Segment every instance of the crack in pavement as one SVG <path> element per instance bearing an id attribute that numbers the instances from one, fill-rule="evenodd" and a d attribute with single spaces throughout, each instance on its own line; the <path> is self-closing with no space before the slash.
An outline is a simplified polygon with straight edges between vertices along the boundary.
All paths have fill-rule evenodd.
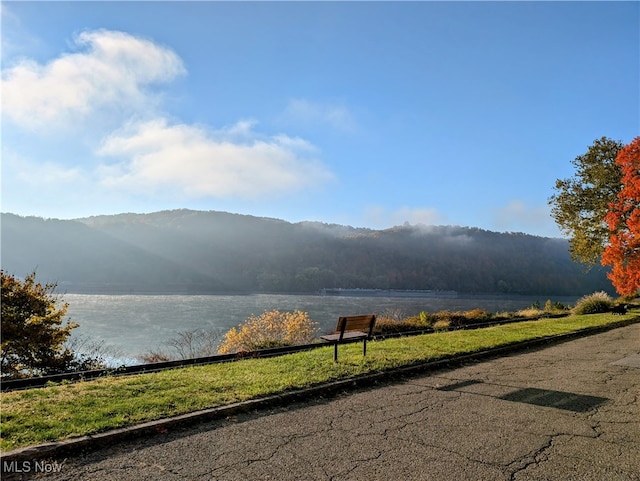
<path id="1" fill-rule="evenodd" d="M 536 465 L 540 463 L 540 458 L 544 452 L 551 448 L 553 444 L 553 436 L 551 436 L 547 442 L 536 450 L 525 457 L 515 461 L 508 466 L 507 474 L 509 475 L 509 481 L 516 481 L 516 477 L 518 473 L 523 472 L 528 469 L 532 465 Z M 511 466 L 516 465 L 515 468 Z"/>

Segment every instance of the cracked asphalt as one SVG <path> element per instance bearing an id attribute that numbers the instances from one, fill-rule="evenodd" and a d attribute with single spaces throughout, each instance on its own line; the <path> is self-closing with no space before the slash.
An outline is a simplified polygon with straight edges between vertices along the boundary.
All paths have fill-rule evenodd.
<path id="1" fill-rule="evenodd" d="M 48 480 L 198 480 L 389 480 L 640 481 L 640 324 L 633 325 L 548 347 L 420 376 L 409 377 L 325 399 L 321 399 L 253 413 L 173 431 L 64 460 L 59 474 L 41 477 Z"/>

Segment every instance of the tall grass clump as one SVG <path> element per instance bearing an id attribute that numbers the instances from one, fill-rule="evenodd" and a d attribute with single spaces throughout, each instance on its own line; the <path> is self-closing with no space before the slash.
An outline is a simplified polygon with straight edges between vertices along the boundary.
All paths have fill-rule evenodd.
<path id="1" fill-rule="evenodd" d="M 219 354 L 224 354 L 270 348 L 296 345 L 310 343 L 313 339 L 317 324 L 309 318 L 308 313 L 297 310 L 292 312 L 282 312 L 278 310 L 271 310 L 258 316 L 252 315 L 239 326 L 231 329 L 226 333 L 218 349 Z"/>
<path id="2" fill-rule="evenodd" d="M 609 312 L 613 306 L 613 299 L 608 294 L 603 291 L 600 291 L 580 298 L 577 302 L 573 310 L 573 313 L 578 315 L 593 314 Z"/>
<path id="3" fill-rule="evenodd" d="M 408 332 L 422 330 L 430 328 L 432 320 L 429 314 L 423 311 L 416 315 L 408 317 L 400 310 L 387 310 L 378 315 L 374 329 L 374 334 L 384 334 Z"/>
<path id="4" fill-rule="evenodd" d="M 450 311 L 446 310 L 437 312 L 433 314 L 433 324 L 434 328 L 438 327 L 442 328 L 450 326 L 453 327 L 485 323 L 498 318 L 487 311 L 482 309 L 477 308 L 469 311 Z"/>

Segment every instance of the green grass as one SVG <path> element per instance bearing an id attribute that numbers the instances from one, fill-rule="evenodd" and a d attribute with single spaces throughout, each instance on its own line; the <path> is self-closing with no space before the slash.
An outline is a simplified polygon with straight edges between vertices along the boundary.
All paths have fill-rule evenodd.
<path id="1" fill-rule="evenodd" d="M 157 419 L 315 385 L 321 383 L 383 371 L 424 361 L 435 360 L 454 354 L 469 353 L 532 339 L 615 323 L 638 316 L 638 311 L 622 316 L 607 314 L 588 315 L 532 321 L 467 331 L 445 332 L 370 342 L 366 358 L 362 356 L 360 343 L 339 346 L 339 363 L 332 361 L 332 346 L 273 358 L 244 360 L 236 362 L 178 369 L 154 373 L 121 377 L 108 377 L 96 380 L 1 394 L 2 411 L 0 448 L 5 450 L 106 431 Z"/>

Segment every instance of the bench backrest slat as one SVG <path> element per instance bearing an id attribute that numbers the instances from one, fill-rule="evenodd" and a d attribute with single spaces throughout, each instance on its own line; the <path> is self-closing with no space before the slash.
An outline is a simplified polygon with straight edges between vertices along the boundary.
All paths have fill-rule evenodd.
<path id="1" fill-rule="evenodd" d="M 351 331 L 361 331 L 367 333 L 369 337 L 371 337 L 375 323 L 376 317 L 375 315 L 359 315 L 355 316 L 349 316 L 339 317 L 338 323 L 336 329 L 336 333 L 344 334 L 344 332 Z"/>

